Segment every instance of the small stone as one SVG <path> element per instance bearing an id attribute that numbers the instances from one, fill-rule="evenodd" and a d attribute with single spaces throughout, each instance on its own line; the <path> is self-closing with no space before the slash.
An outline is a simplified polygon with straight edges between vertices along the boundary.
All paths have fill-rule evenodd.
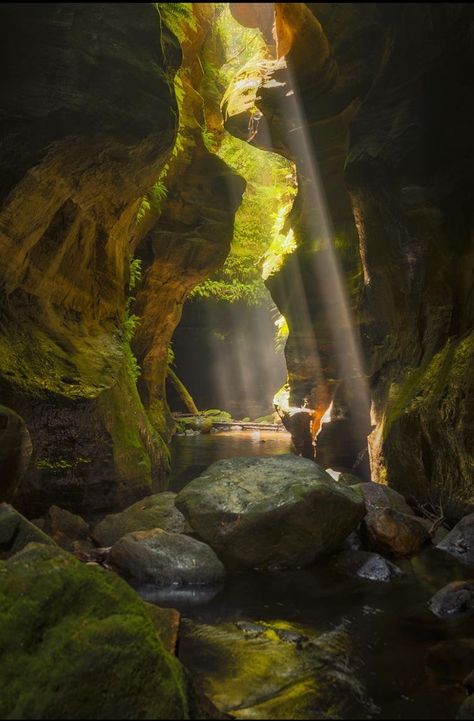
<path id="1" fill-rule="evenodd" d="M 441 550 L 445 551 L 456 557 L 460 561 L 468 565 L 474 565 L 474 512 L 462 518 L 439 544 L 436 547 Z"/>
<path id="2" fill-rule="evenodd" d="M 470 581 L 461 581 L 448 584 L 433 595 L 429 602 L 429 606 L 432 612 L 437 616 L 441 618 L 448 618 L 467 617 L 474 614 L 474 580 Z"/>
<path id="3" fill-rule="evenodd" d="M 336 567 L 339 571 L 355 577 L 373 581 L 387 582 L 405 575 L 403 571 L 397 566 L 388 560 L 376 553 L 361 551 L 346 551 L 336 557 Z"/>

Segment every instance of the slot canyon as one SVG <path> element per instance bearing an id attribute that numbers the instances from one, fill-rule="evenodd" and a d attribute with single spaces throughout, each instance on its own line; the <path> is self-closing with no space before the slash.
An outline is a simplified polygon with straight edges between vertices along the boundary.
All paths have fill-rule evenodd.
<path id="1" fill-rule="evenodd" d="M 467 3 L 12 3 L 0 6 L 0 719 L 474 719 L 474 360 L 473 123 L 474 11 Z"/>

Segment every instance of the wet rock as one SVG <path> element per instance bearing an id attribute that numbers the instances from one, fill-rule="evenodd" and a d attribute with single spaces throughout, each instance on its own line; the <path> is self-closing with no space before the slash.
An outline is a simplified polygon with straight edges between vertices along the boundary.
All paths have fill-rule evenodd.
<path id="1" fill-rule="evenodd" d="M 356 551 L 361 550 L 363 546 L 363 542 L 358 532 L 354 530 L 344 541 L 342 546 L 342 550 L 352 551 Z"/>
<path id="2" fill-rule="evenodd" d="M 437 546 L 437 548 L 450 553 L 463 563 L 470 565 L 474 565 L 474 512 L 463 518 Z"/>
<path id="3" fill-rule="evenodd" d="M 169 492 L 163 492 L 145 498 L 130 506 L 122 512 L 106 516 L 102 521 L 95 526 L 92 532 L 93 539 L 101 546 L 107 547 L 111 546 L 127 533 L 158 528 L 175 533 L 184 533 L 189 532 L 190 528 L 181 512 L 175 506 L 176 494 Z"/>
<path id="4" fill-rule="evenodd" d="M 2 503 L 0 506 L 0 559 L 6 559 L 18 552 L 31 542 L 43 543 L 47 545 L 55 545 L 53 540 L 36 526 L 20 514 L 10 504 Z"/>
<path id="5" fill-rule="evenodd" d="M 403 571 L 397 566 L 378 554 L 358 550 L 353 551 L 347 551 L 337 556 L 335 563 L 337 569 L 341 572 L 356 577 L 373 581 L 387 582 L 405 575 Z"/>
<path id="6" fill-rule="evenodd" d="M 441 618 L 452 618 L 469 616 L 474 614 L 474 580 L 470 581 L 459 581 L 450 583 L 433 595 L 429 602 L 429 606 L 432 612 Z"/>
<path id="7" fill-rule="evenodd" d="M 23 419 L 10 409 L 0 405 L 0 501 L 10 501 L 29 463 L 32 450 L 32 446 L 29 434 Z"/>
<path id="8" fill-rule="evenodd" d="M 367 512 L 389 508 L 408 515 L 415 515 L 412 509 L 408 504 L 405 499 L 401 494 L 389 487 L 378 483 L 370 482 L 361 483 L 357 480 L 356 485 L 352 486 L 353 490 L 362 495 L 366 506 Z"/>
<path id="9" fill-rule="evenodd" d="M 44 520 L 43 530 L 60 546 L 66 550 L 72 551 L 81 549 L 85 551 L 90 550 L 94 548 L 90 538 L 88 524 L 79 516 L 57 506 L 51 506 L 48 511 Z"/>
<path id="10" fill-rule="evenodd" d="M 402 557 L 409 556 L 419 551 L 431 539 L 426 522 L 412 515 L 408 515 L 389 508 L 380 510 L 369 511 L 363 523 L 363 530 L 370 548 L 381 553 L 388 553 Z"/>
<path id="11" fill-rule="evenodd" d="M 2 679 L 2 692 L 0 696 L 0 718 L 68 718 L 72 719 L 141 718 L 187 718 L 184 675 L 179 662 L 164 649 L 146 606 L 132 589 L 119 577 L 96 566 L 87 566 L 56 546 L 31 544 L 7 561 L 0 563 L 0 600 L 2 611 L 0 642 L 0 675 Z"/>
<path id="12" fill-rule="evenodd" d="M 321 468 L 311 461 L 291 455 L 283 455 L 276 457 L 236 458 L 217 461 L 178 494 L 176 504 L 202 539 L 216 550 L 220 558 L 231 565 L 262 568 L 291 567 L 306 565 L 337 550 L 349 533 L 355 529 L 364 515 L 365 509 L 361 498 L 349 488 L 337 483 Z"/>
<path id="13" fill-rule="evenodd" d="M 161 608 L 153 604 L 144 601 L 150 617 L 166 650 L 170 653 L 174 654 L 177 646 L 180 622 L 181 615 L 176 609 L 170 608 Z"/>
<path id="14" fill-rule="evenodd" d="M 156 584 L 162 586 L 187 584 L 194 585 L 203 585 L 219 583 L 225 575 L 224 567 L 211 548 L 202 542 L 186 536 L 157 529 L 134 532 L 123 537 L 112 546 L 109 558 L 111 564 L 122 574 L 139 582 Z"/>
<path id="15" fill-rule="evenodd" d="M 180 646 L 180 658 L 196 679 L 204 692 L 221 712 L 227 712 L 234 718 L 279 719 L 356 718 L 366 717 L 369 707 L 364 690 L 357 678 L 351 661 L 352 653 L 351 641 L 348 631 L 342 626 L 319 636 L 313 630 L 283 621 L 242 621 L 215 626 L 203 625 L 184 619 L 182 623 Z"/>

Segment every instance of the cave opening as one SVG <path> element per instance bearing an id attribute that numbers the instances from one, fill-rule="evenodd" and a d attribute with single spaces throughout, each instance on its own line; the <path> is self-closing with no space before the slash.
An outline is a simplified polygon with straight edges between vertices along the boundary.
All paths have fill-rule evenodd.
<path id="1" fill-rule="evenodd" d="M 209 133 L 207 146 L 245 179 L 246 189 L 235 219 L 231 249 L 223 265 L 191 291 L 172 340 L 173 374 L 177 373 L 192 396 L 193 406 L 175 382 L 167 382 L 167 402 L 179 415 L 200 410 L 233 420 L 282 423 L 291 433 L 295 452 L 311 458 L 317 457 L 338 471 L 351 471 L 363 478 L 370 478 L 367 439 L 370 429 L 370 400 L 359 337 L 347 282 L 340 258 L 347 244 L 347 229 L 334 226 L 319 167 L 316 150 L 307 128 L 308 120 L 293 69 L 287 23 L 272 3 L 220 4 L 214 31 L 221 50 L 213 78 L 222 95 L 219 105 L 223 121 L 218 137 Z M 319 53 L 331 67 L 326 38 L 319 25 Z M 336 192 L 347 195 L 341 174 Z M 356 276 L 360 269 L 359 259 L 350 258 Z"/>

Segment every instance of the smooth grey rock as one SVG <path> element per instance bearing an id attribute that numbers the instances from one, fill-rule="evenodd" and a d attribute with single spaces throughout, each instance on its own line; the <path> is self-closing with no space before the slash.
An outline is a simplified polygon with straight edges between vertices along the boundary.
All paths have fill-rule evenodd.
<path id="1" fill-rule="evenodd" d="M 158 528 L 175 533 L 184 533 L 189 532 L 190 528 L 181 512 L 175 506 L 176 494 L 168 491 L 146 497 L 119 513 L 108 515 L 98 524 L 94 528 L 92 532 L 93 539 L 101 546 L 107 547 L 111 546 L 127 533 Z"/>
<path id="2" fill-rule="evenodd" d="M 176 502 L 198 536 L 215 549 L 220 558 L 231 565 L 243 567 L 266 568 L 296 567 L 307 565 L 319 558 L 335 552 L 363 518 L 366 510 L 362 498 L 350 488 L 333 480 L 323 469 L 310 460 L 292 455 L 282 455 L 273 457 L 234 458 L 217 461 L 179 493 Z"/>
<path id="3" fill-rule="evenodd" d="M 366 551 L 355 550 L 344 552 L 337 556 L 336 561 L 336 567 L 339 571 L 352 576 L 373 581 L 387 582 L 405 575 L 400 568 L 377 553 L 366 552 Z"/>
<path id="4" fill-rule="evenodd" d="M 460 520 L 449 533 L 436 547 L 441 550 L 448 552 L 462 562 L 468 565 L 474 565 L 474 513 L 471 513 Z"/>
<path id="5" fill-rule="evenodd" d="M 181 534 L 169 533 L 160 529 L 134 532 L 123 537 L 112 546 L 109 558 L 110 563 L 123 575 L 143 583 L 150 583 L 162 586 L 190 584 L 195 585 L 202 585 L 218 583 L 224 578 L 225 573 L 224 566 L 210 547 L 200 541 Z"/>
<path id="6" fill-rule="evenodd" d="M 469 581 L 461 581 L 453 582 L 448 584 L 433 595 L 429 602 L 429 606 L 432 612 L 437 616 L 441 618 L 448 618 L 465 617 L 474 614 L 474 580 Z"/>

